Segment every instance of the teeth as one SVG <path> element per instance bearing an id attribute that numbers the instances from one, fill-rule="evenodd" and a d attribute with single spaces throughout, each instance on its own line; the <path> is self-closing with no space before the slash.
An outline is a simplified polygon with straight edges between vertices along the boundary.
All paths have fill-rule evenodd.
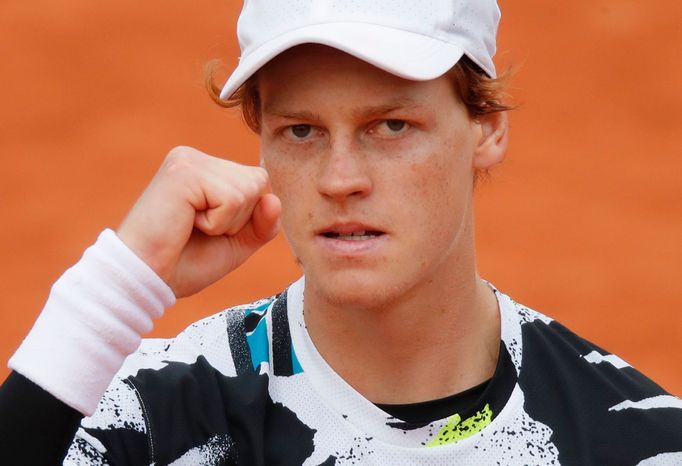
<path id="1" fill-rule="evenodd" d="M 345 240 L 359 241 L 360 240 L 366 240 L 370 239 L 374 237 L 373 235 L 361 235 L 363 236 L 355 235 L 340 235 L 339 234 L 338 239 Z"/>
<path id="2" fill-rule="evenodd" d="M 376 236 L 375 234 L 368 233 L 365 231 L 357 231 L 359 232 L 354 232 L 350 234 L 340 234 L 336 237 L 342 240 L 353 240 L 351 241 L 367 240 L 372 238 Z"/>
<path id="3" fill-rule="evenodd" d="M 379 232 L 362 230 L 354 232 L 343 234 L 335 232 L 328 232 L 324 233 L 324 236 L 335 239 L 356 241 L 363 240 L 368 240 L 376 237 L 383 234 Z"/>

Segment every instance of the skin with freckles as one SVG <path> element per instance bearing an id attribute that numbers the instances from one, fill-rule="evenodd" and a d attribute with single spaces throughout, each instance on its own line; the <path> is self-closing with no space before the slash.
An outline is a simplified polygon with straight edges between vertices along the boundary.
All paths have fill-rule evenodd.
<path id="1" fill-rule="evenodd" d="M 503 114 L 488 115 L 479 121 L 472 120 L 455 93 L 448 77 L 422 82 L 403 80 L 342 52 L 322 46 L 303 45 L 283 53 L 258 72 L 258 88 L 262 104 L 261 159 L 270 176 L 273 192 L 282 200 L 282 224 L 292 248 L 305 272 L 305 316 L 310 335 L 322 356 L 350 384 L 372 401 L 390 403 L 414 402 L 446 396 L 486 380 L 494 371 L 499 343 L 499 317 L 493 293 L 477 276 L 474 250 L 472 200 L 474 170 L 489 168 L 501 160 L 507 147 L 507 120 Z M 443 374 L 435 369 L 448 363 L 453 371 Z"/>

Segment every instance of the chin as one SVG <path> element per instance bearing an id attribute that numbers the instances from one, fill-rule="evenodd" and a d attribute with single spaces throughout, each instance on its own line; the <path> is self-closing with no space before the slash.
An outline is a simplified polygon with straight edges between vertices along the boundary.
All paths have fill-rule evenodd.
<path id="1" fill-rule="evenodd" d="M 306 293 L 313 293 L 322 301 L 336 307 L 342 307 L 350 309 L 379 309 L 391 304 L 404 292 L 405 288 L 399 285 L 395 279 L 395 274 L 382 274 L 374 272 L 350 270 L 333 273 L 306 275 Z M 319 277 L 323 277 L 320 281 Z"/>

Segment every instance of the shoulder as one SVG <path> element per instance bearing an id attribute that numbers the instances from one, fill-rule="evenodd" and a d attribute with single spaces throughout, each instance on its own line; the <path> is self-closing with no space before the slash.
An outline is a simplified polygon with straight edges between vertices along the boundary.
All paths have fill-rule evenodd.
<path id="1" fill-rule="evenodd" d="M 160 370 L 170 365 L 177 367 L 194 364 L 202 359 L 222 374 L 233 377 L 238 371 L 240 348 L 235 347 L 234 333 L 245 330 L 254 321 L 267 315 L 277 296 L 273 296 L 249 303 L 231 307 L 193 323 L 175 337 L 166 339 L 160 338 L 144 339 L 137 351 L 128 357 L 118 374 L 119 379 L 134 376 L 141 370 Z"/>
<path id="2" fill-rule="evenodd" d="M 524 410 L 533 418 L 549 426 L 553 431 L 552 440 L 564 455 L 569 455 L 576 463 L 567 460 L 567 464 L 583 464 L 596 453 L 604 460 L 614 461 L 613 455 L 623 458 L 645 460 L 661 453 L 682 451 L 682 400 L 670 394 L 646 376 L 619 357 L 578 335 L 557 321 L 508 299 L 506 312 L 514 314 L 520 328 L 522 350 L 518 370 L 518 383 L 524 394 Z"/>
<path id="3" fill-rule="evenodd" d="M 520 323 L 520 329 L 522 340 L 521 376 L 539 378 L 540 374 L 557 381 L 571 381 L 570 386 L 576 394 L 599 386 L 601 390 L 607 389 L 621 397 L 651 396 L 665 394 L 664 390 L 654 382 L 621 358 L 577 334 L 556 320 L 509 299 Z"/>

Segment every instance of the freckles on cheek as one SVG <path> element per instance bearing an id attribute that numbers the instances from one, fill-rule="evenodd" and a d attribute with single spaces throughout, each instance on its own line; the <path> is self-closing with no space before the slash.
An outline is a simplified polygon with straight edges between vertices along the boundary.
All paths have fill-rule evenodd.
<path id="1" fill-rule="evenodd" d="M 295 235 L 295 230 L 304 224 L 310 224 L 313 219 L 313 214 L 311 210 L 311 182 L 305 175 L 304 170 L 300 170 L 295 164 L 289 163 L 287 157 L 280 157 L 276 156 L 266 160 L 266 168 L 269 174 L 273 193 L 279 197 L 282 203 L 282 222 L 288 236 Z"/>
<path id="2" fill-rule="evenodd" d="M 450 228 L 445 218 L 449 219 L 457 214 L 466 198 L 465 192 L 468 188 L 467 179 L 469 173 L 456 173 L 466 170 L 451 161 L 447 161 L 442 157 L 435 157 L 420 163 L 413 163 L 409 168 L 409 175 L 401 180 L 398 186 L 402 185 L 403 199 L 405 203 L 403 209 L 411 211 L 410 217 L 421 224 L 429 231 L 436 235 L 443 229 Z M 455 153 L 447 156 L 456 157 Z"/>
<path id="3" fill-rule="evenodd" d="M 290 165 L 286 163 L 279 157 L 270 155 L 263 157 L 264 165 L 268 173 L 271 187 L 274 193 L 283 200 L 287 194 L 287 186 L 291 183 L 291 179 L 295 172 Z"/>
<path id="4" fill-rule="evenodd" d="M 411 163 L 409 171 L 409 178 L 402 183 L 406 186 L 413 186 L 422 197 L 428 197 L 439 192 L 443 188 L 444 184 L 449 184 L 450 175 L 452 168 L 436 158 L 426 158 L 419 162 Z"/>

